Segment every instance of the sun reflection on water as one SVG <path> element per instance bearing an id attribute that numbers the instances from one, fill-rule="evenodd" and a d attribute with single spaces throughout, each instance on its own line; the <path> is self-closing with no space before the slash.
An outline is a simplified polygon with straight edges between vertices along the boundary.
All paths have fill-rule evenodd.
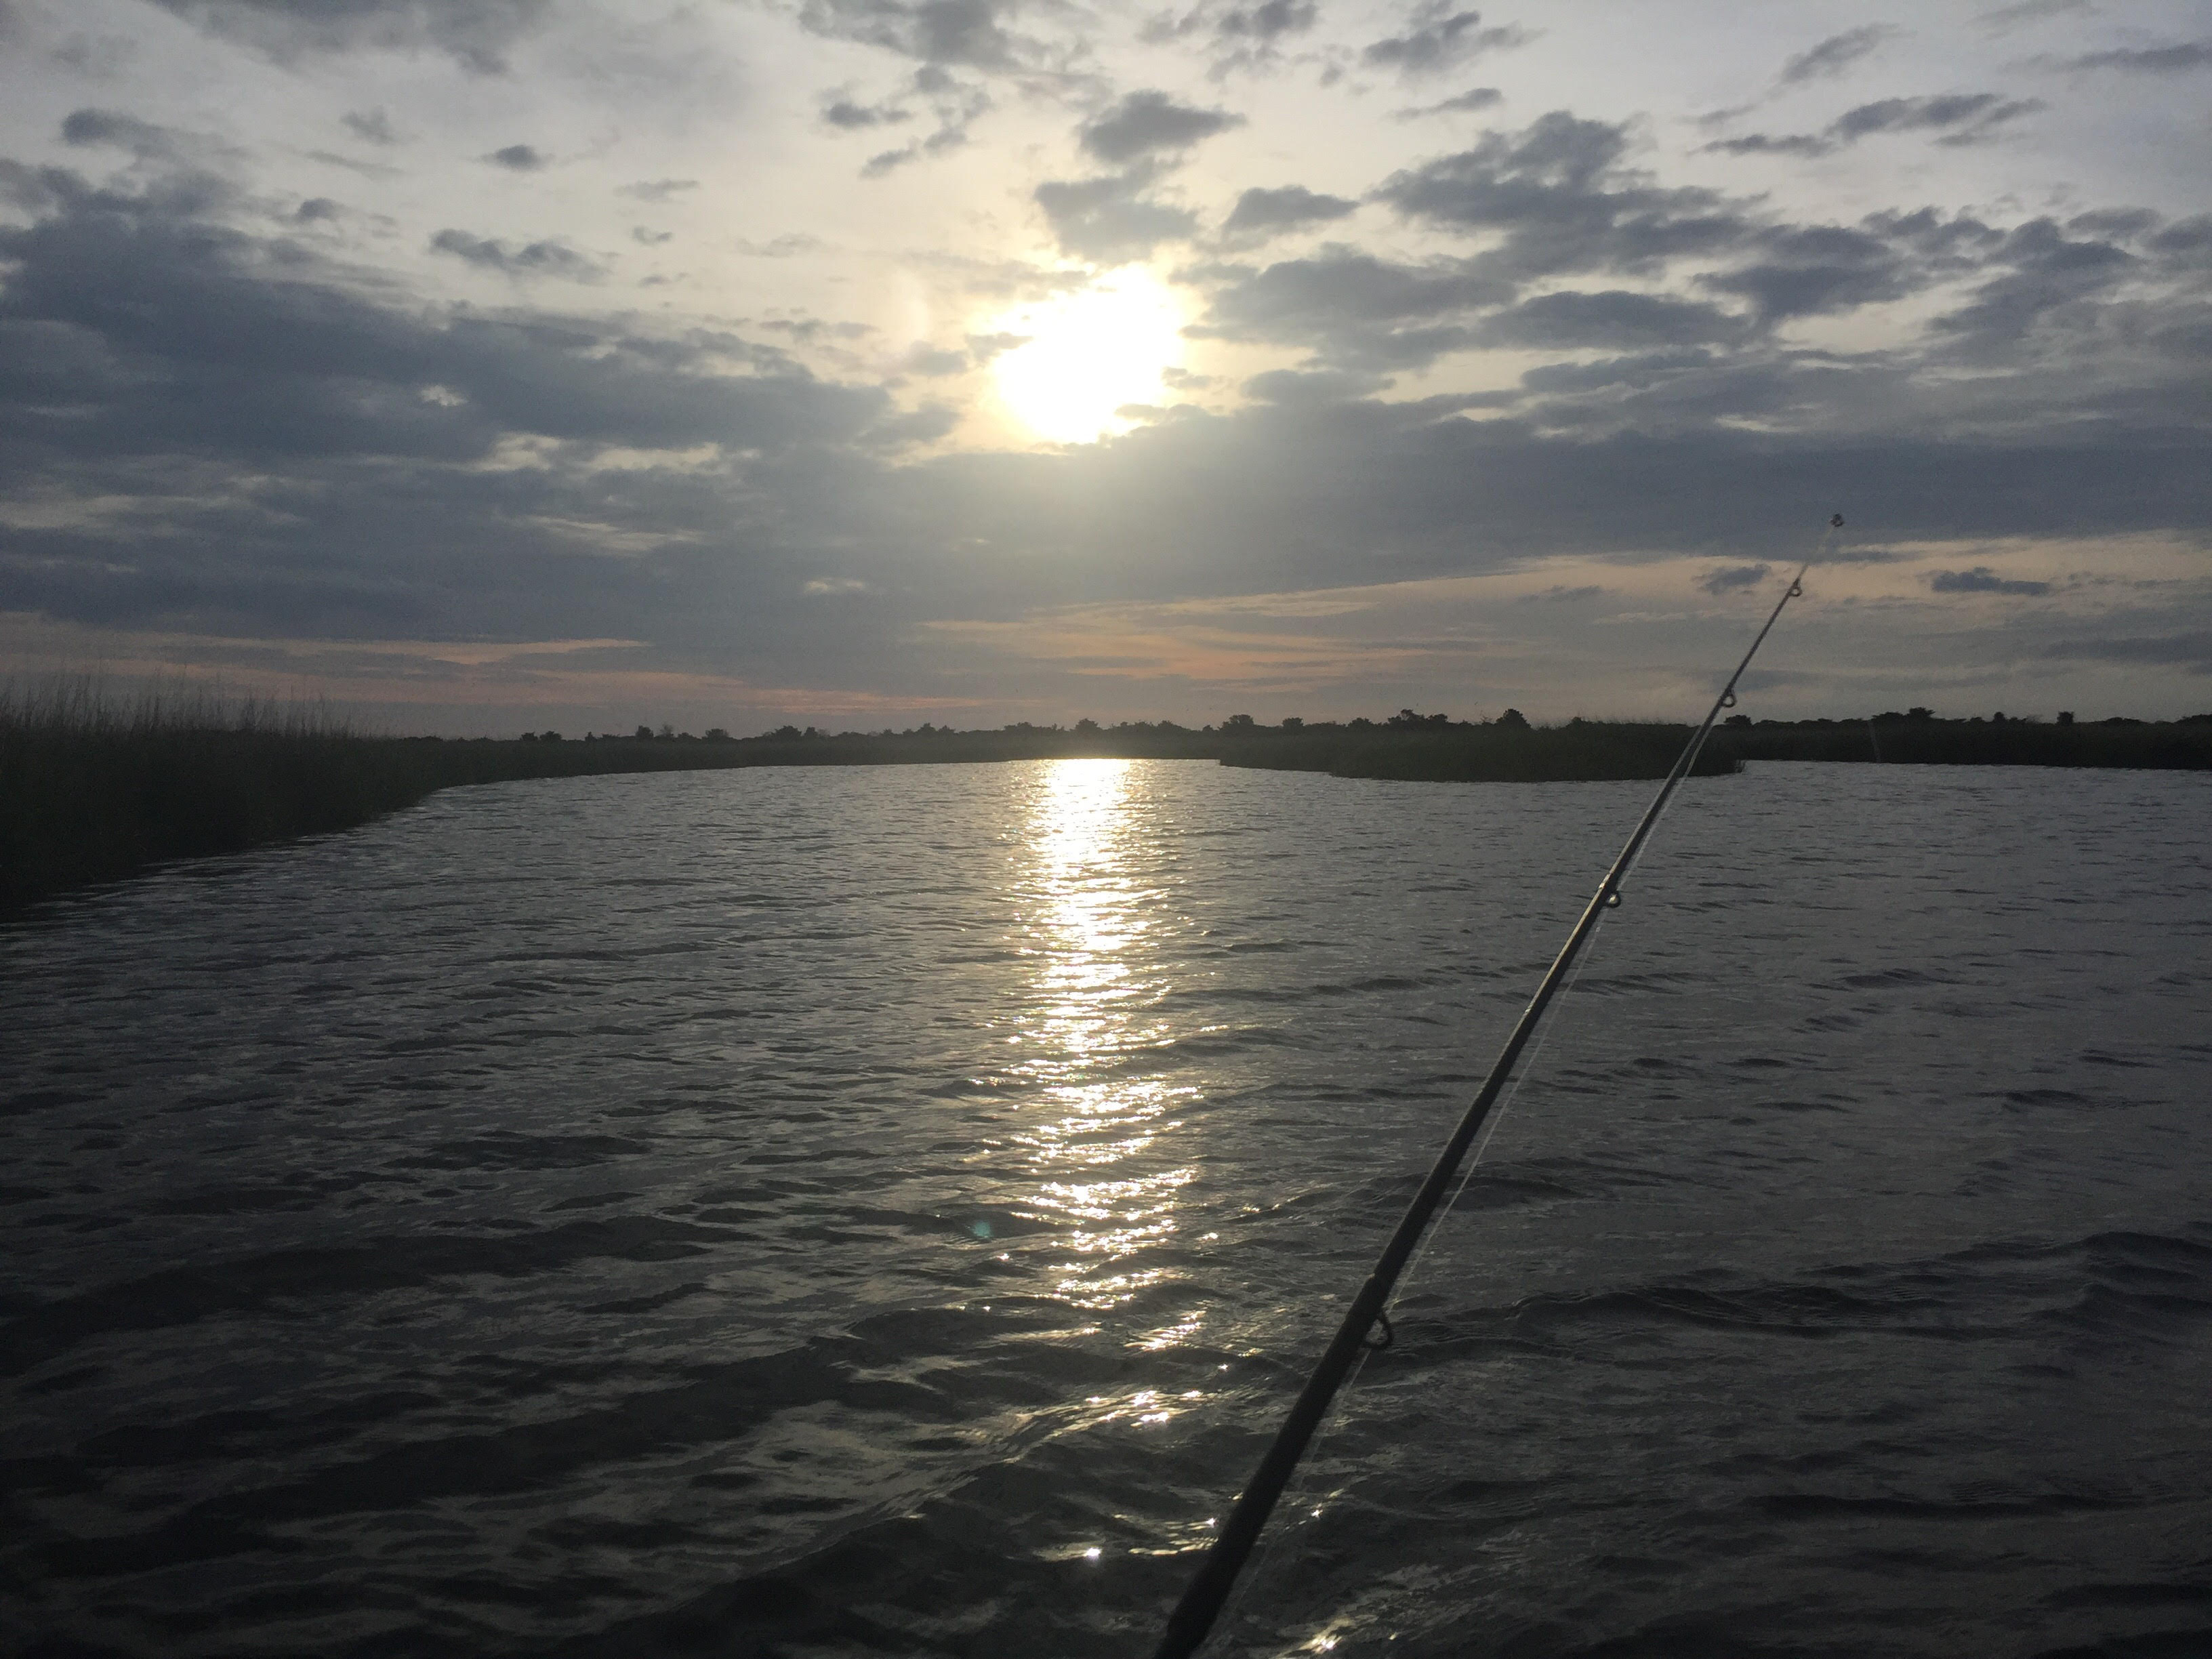
<path id="1" fill-rule="evenodd" d="M 1035 959 L 1036 1007 L 1020 1040 L 1028 1054 L 1016 1070 L 1038 1085 L 1038 1106 L 1019 1140 L 1039 1181 L 1027 1203 L 1054 1223 L 1074 1259 L 1055 1265 L 1054 1292 L 1075 1305 L 1098 1312 L 1121 1307 L 1173 1276 L 1170 1268 L 1145 1260 L 1177 1233 L 1176 1196 L 1196 1172 L 1174 1162 L 1164 1139 L 1176 1127 L 1172 1110 L 1194 1091 L 1144 1072 L 1142 1054 L 1162 1040 L 1147 1009 L 1164 988 L 1154 962 L 1158 895 L 1143 881 L 1139 851 L 1144 828 L 1132 823 L 1133 768 L 1128 761 L 1081 759 L 1056 762 L 1045 772 L 1030 819 L 1036 908 L 1029 922 L 1026 950 Z M 1159 1346 L 1196 1328 L 1193 1314 L 1176 1320 Z"/>

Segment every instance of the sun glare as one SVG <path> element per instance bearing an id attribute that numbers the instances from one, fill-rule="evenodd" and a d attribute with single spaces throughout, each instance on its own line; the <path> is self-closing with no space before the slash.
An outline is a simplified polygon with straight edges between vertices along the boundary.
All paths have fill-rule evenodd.
<path id="1" fill-rule="evenodd" d="M 994 331 L 1025 336 L 1027 343 L 1001 354 L 993 365 L 1000 399 L 1016 421 L 1042 439 L 1061 443 L 1088 442 L 1129 425 L 1115 412 L 1124 404 L 1157 402 L 1163 392 L 1163 372 L 1181 357 L 1182 313 L 1172 292 L 1147 271 L 1132 269 L 1103 278 L 1085 289 L 1005 313 L 993 321 Z"/>

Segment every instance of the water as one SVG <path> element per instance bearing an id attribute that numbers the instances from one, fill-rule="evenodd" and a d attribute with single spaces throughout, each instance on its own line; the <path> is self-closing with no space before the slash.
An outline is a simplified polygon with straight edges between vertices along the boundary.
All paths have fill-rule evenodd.
<path id="1" fill-rule="evenodd" d="M 1400 786 L 1164 763 L 750 771 L 526 783 L 453 792 L 362 831 L 131 883 L 0 938 L 7 1279 L 0 1646 L 36 1655 L 1145 1655 L 1201 1545 L 1647 792 L 1647 785 Z M 1398 1304 L 1398 1346 L 1367 1365 L 1224 1632 L 1222 1654 L 1857 1656 L 2212 1652 L 2212 1198 L 2204 1113 L 2212 1072 L 2212 777 L 1765 764 L 1687 787 L 1486 1157 Z"/>

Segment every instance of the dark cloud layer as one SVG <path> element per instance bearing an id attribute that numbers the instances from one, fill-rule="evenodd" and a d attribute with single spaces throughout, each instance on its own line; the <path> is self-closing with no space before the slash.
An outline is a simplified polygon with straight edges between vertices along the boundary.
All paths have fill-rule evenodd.
<path id="1" fill-rule="evenodd" d="M 1989 566 L 1978 566 L 1962 571 L 1939 571 L 1931 574 L 1927 581 L 1931 591 L 1940 593 L 1985 593 L 2019 596 L 2043 596 L 2051 591 L 2050 584 L 2044 581 L 2001 578 Z"/>
<path id="2" fill-rule="evenodd" d="M 878 46 L 931 64 L 963 66 L 989 70 L 1012 69 L 1039 54 L 1036 46 L 1006 27 L 1005 18 L 1013 9 L 988 0 L 810 0 L 801 15 L 805 26 L 820 34 Z"/>
<path id="3" fill-rule="evenodd" d="M 2169 635 L 2077 637 L 2051 643 L 2039 653 L 2044 658 L 2117 664 L 2124 665 L 2180 665 L 2199 674 L 2212 674 L 2212 631 L 2198 630 Z"/>
<path id="4" fill-rule="evenodd" d="M 1062 250 L 1071 256 L 1111 265 L 1145 256 L 1160 243 L 1188 238 L 1196 227 L 1194 214 L 1146 198 L 1143 192 L 1154 183 L 1155 173 L 1141 165 L 1121 173 L 1076 181 L 1048 181 L 1037 186 L 1033 196 L 1050 225 Z"/>
<path id="5" fill-rule="evenodd" d="M 605 265 L 556 240 L 543 240 L 513 248 L 500 240 L 476 237 L 459 229 L 447 228 L 436 233 L 429 241 L 431 249 L 481 268 L 496 270 L 510 276 L 551 276 L 585 281 L 595 280 L 605 275 Z"/>
<path id="6" fill-rule="evenodd" d="M 345 112 L 341 118 L 343 125 L 360 141 L 383 146 L 392 146 L 400 142 L 398 134 L 386 110 L 380 107 L 371 110 Z"/>
<path id="7" fill-rule="evenodd" d="M 1786 86 L 1838 76 L 1878 49 L 1884 41 L 1895 34 L 1895 30 L 1882 25 L 1867 25 L 1829 37 L 1806 51 L 1792 57 L 1784 64 L 1778 78 Z"/>
<path id="8" fill-rule="evenodd" d="M 1243 191 L 1224 225 L 1224 234 L 1233 238 L 1256 238 L 1300 226 L 1338 221 L 1357 211 L 1357 203 L 1293 185 L 1274 189 L 1255 187 Z"/>
<path id="9" fill-rule="evenodd" d="M 890 105 L 863 106 L 848 99 L 837 99 L 827 104 L 823 109 L 822 118 L 829 125 L 844 131 L 858 131 L 903 122 L 911 118 L 910 112 Z"/>
<path id="10" fill-rule="evenodd" d="M 1718 595 L 1759 585 L 1771 574 L 1771 567 L 1765 562 L 1754 564 L 1718 567 L 1709 573 L 1699 584 L 1702 590 L 1709 594 Z"/>
<path id="11" fill-rule="evenodd" d="M 1080 147 L 1087 153 L 1110 165 L 1124 164 L 1158 152 L 1179 150 L 1243 123 L 1243 118 L 1218 110 L 1207 110 L 1178 103 L 1167 94 L 1155 91 L 1133 92 L 1081 129 Z"/>
<path id="12" fill-rule="evenodd" d="M 59 530 L 15 541 L 11 600 L 84 621 L 162 618 L 233 628 L 356 631 L 394 625 L 500 631 L 549 623 L 558 597 L 523 592 L 549 554 L 531 516 L 581 523 L 638 519 L 638 483 L 598 487 L 580 476 L 500 477 L 472 471 L 512 437 L 532 435 L 562 447 L 736 445 L 772 464 L 811 445 L 866 446 L 887 410 L 880 392 L 821 385 L 769 349 L 728 340 L 649 341 L 553 318 L 427 317 L 349 294 L 341 276 L 279 243 L 258 241 L 208 222 L 219 189 L 189 179 L 135 195 L 99 188 L 65 171 L 0 177 L 15 199 L 43 210 L 32 225 L 0 231 L 0 256 L 11 270 L 0 311 L 0 444 L 9 486 L 43 477 L 177 501 L 162 536 L 130 547 L 124 564 L 82 533 Z M 231 477 L 263 479 L 241 495 Z"/>
<path id="13" fill-rule="evenodd" d="M 1705 147 L 1710 151 L 1735 155 L 1777 154 L 1810 156 L 1827 155 L 1873 135 L 1929 131 L 1941 135 L 1935 142 L 1954 148 L 1987 141 L 2000 129 L 2047 107 L 2039 99 L 2008 99 L 1992 93 L 1890 98 L 1853 107 L 1817 134 L 1771 135 L 1758 133 L 1715 142 Z"/>
<path id="14" fill-rule="evenodd" d="M 1221 0 L 1204 0 L 1185 14 L 1164 13 L 1152 19 L 1142 30 L 1142 38 L 1152 44 L 1191 42 L 1209 54 L 1209 77 L 1219 82 L 1240 73 L 1266 74 L 1281 67 L 1286 46 L 1313 29 L 1321 12 L 1315 0 L 1264 0 L 1258 5 L 1221 3 Z"/>
<path id="15" fill-rule="evenodd" d="M 1967 216 L 1883 212 L 1848 225 L 1790 222 L 1764 204 L 1705 189 L 1662 187 L 1625 165 L 1625 130 L 1559 112 L 1387 179 L 1376 195 L 1409 220 L 1476 240 L 1477 252 L 1413 264 L 1345 248 L 1263 267 L 1212 268 L 1210 308 L 1193 331 L 1197 336 L 1304 346 L 1327 365 L 1372 370 L 1414 366 L 1480 344 L 1649 350 L 1665 346 L 1723 344 L 1766 358 L 1757 371 L 1773 389 L 1808 371 L 1777 356 L 1772 331 L 1796 319 L 1845 312 L 1964 283 L 1966 297 L 1935 319 L 1929 350 L 1955 362 L 2008 359 L 2022 370 L 2089 346 L 2106 319 L 2082 307 L 2154 276 L 2203 292 L 2204 239 L 2195 220 L 2170 224 L 2141 211 L 2080 216 L 2072 231 L 2044 219 L 2002 229 Z M 2123 347 L 2106 371 L 2172 379 L 2139 351 Z M 1729 367 L 1731 394 L 1752 395 L 1741 356 Z M 1839 382 L 1870 375 L 1865 364 L 1826 371 Z M 2161 311 L 2177 330 L 2185 312 L 2169 293 Z M 2171 337 L 2175 353 L 2195 356 L 2192 333 Z"/>
<path id="16" fill-rule="evenodd" d="M 2212 42 L 2189 42 L 2159 47 L 2118 50 L 2083 55 L 2069 60 L 2064 67 L 2078 70 L 2112 70 L 2132 73 L 2161 75 L 2176 74 L 2202 69 L 2212 64 Z"/>
<path id="17" fill-rule="evenodd" d="M 173 136 L 167 130 L 120 112 L 84 107 L 66 116 L 60 130 L 64 143 L 73 147 L 112 145 L 146 156 L 162 156 L 173 154 L 177 148 Z"/>
<path id="18" fill-rule="evenodd" d="M 1715 191 L 1698 187 L 1662 187 L 1622 166 L 1628 143 L 1624 127 L 1554 111 L 1518 134 L 1489 133 L 1473 149 L 1392 176 L 1377 194 L 1406 216 L 1445 228 L 1502 234 L 1505 242 L 1485 262 L 1502 276 L 1520 279 L 1587 270 L 1632 270 L 1654 267 L 1664 259 L 1717 251 L 1740 240 L 1747 224 L 1741 210 Z"/>
<path id="19" fill-rule="evenodd" d="M 1408 120 L 1438 115 L 1473 113 L 1498 106 L 1504 101 L 1504 95 L 1499 88 L 1490 87 L 1477 87 L 1432 104 L 1407 108 L 1397 112 L 1398 118 Z"/>
<path id="20" fill-rule="evenodd" d="M 42 216 L 0 237 L 13 271 L 3 306 L 7 447 L 15 474 L 176 479 L 230 468 L 280 479 L 273 501 L 219 500 L 118 576 L 111 551 L 60 531 L 33 539 L 52 560 L 16 594 L 67 615 L 363 629 L 402 611 L 423 626 L 446 604 L 478 627 L 549 559 L 565 574 L 527 600 L 529 614 L 579 628 L 642 567 L 547 552 L 537 521 L 605 524 L 671 540 L 650 567 L 685 591 L 747 568 L 803 562 L 815 538 L 861 538 L 883 549 L 1052 545 L 1073 549 L 1060 592 L 1127 594 L 1164 579 L 1234 591 L 1239 583 L 1376 579 L 1463 568 L 1472 533 L 1490 558 L 1686 541 L 1755 551 L 1836 498 L 1879 500 L 1885 534 L 1927 533 L 1968 515 L 1990 534 L 2084 532 L 2202 522 L 2212 488 L 2202 440 L 2070 424 L 2065 444 L 1947 441 L 1925 434 L 1758 438 L 1712 424 L 1692 402 L 1645 434 L 1547 437 L 1523 418 L 1461 419 L 1472 400 L 1377 404 L 1374 371 L 1255 383 L 1267 404 L 1236 416 L 1179 421 L 1073 457 L 966 456 L 887 471 L 881 447 L 927 432 L 927 410 L 894 428 L 883 392 L 815 380 L 772 349 L 730 337 L 652 339 L 555 317 L 423 316 L 347 294 L 337 274 L 206 222 L 212 198 L 187 183 L 128 196 L 58 173 L 11 178 Z M 1727 331 L 1695 305 L 1621 293 L 1537 296 L 1499 311 L 1487 278 L 1341 254 L 1272 267 L 1224 290 L 1248 326 L 1329 331 L 1491 305 L 1469 327 L 1620 349 Z M 757 457 L 737 471 L 628 473 L 613 484 L 586 465 L 595 446 L 678 450 L 702 444 Z M 1740 372 L 1692 352 L 1640 384 L 1633 374 L 1578 391 L 1629 406 L 1673 380 L 1738 373 L 1724 405 L 1733 413 L 1753 401 Z M 438 562 L 462 544 L 515 564 L 463 599 Z M 552 443 L 547 466 L 489 474 L 479 465 L 516 436 Z M 297 526 L 276 532 L 279 512 L 321 526 L 303 562 Z M 2066 238 L 2009 237 L 2068 264 Z M 1790 395 L 1850 397 L 1815 376 Z M 850 574 L 884 577 L 871 554 Z"/>
<path id="21" fill-rule="evenodd" d="M 366 47 L 440 51 L 480 73 L 497 73 L 505 68 L 503 54 L 517 38 L 539 23 L 550 13 L 548 0 L 151 0 L 210 33 L 279 58 Z"/>
<path id="22" fill-rule="evenodd" d="M 1534 36 L 1518 26 L 1481 27 L 1481 15 L 1474 10 L 1455 10 L 1447 0 L 1426 0 L 1416 8 L 1407 32 L 1375 41 L 1364 47 L 1363 61 L 1370 67 L 1392 70 L 1407 76 L 1426 76 L 1457 68 L 1486 53 L 1524 45 Z"/>

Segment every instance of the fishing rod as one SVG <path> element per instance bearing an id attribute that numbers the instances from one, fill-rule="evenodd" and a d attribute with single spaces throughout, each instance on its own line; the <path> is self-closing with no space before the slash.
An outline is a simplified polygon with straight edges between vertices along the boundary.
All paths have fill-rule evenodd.
<path id="1" fill-rule="evenodd" d="M 1680 757 L 1566 939 L 1518 1020 L 1472 1103 L 1423 1182 L 1263 1458 L 1219 1530 L 1167 1625 L 1153 1659 L 1187 1659 L 1202 1644 L 1234 1587 L 1270 1515 L 1343 1382 L 1364 1352 L 1386 1349 L 1395 1339 L 1385 1310 L 1398 1281 L 1555 995 L 1606 911 L 1620 903 L 1620 886 L 1680 783 L 1690 773 L 1720 714 L 1736 702 L 1735 688 L 1790 600 L 1801 596 L 1809 559 L 1802 565 Z M 1831 519 L 1824 549 L 1845 522 L 1838 513 Z"/>

